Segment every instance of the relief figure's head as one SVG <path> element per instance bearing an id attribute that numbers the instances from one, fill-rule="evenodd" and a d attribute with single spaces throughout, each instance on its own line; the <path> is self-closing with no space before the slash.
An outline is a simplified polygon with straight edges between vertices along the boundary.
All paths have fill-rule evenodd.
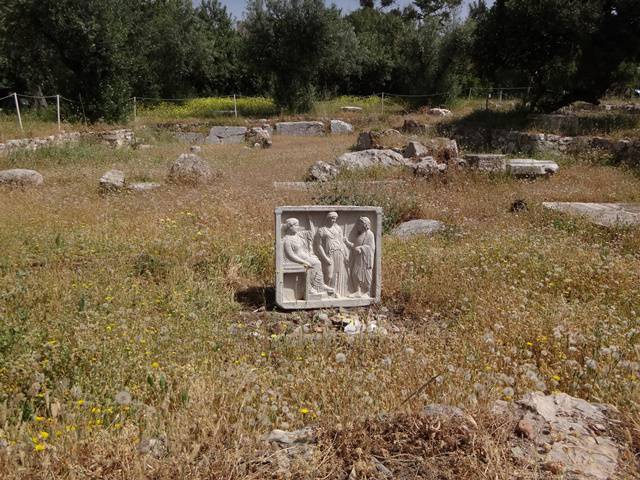
<path id="1" fill-rule="evenodd" d="M 333 226 L 337 221 L 338 217 L 338 213 L 334 211 L 330 212 L 326 215 L 326 222 L 328 226 Z"/>
<path id="2" fill-rule="evenodd" d="M 371 222 L 369 218 L 367 217 L 360 217 L 358 221 L 358 226 L 360 231 L 366 231 L 371 229 Z"/>
<path id="3" fill-rule="evenodd" d="M 290 218 L 285 221 L 285 229 L 287 233 L 292 235 L 297 233 L 299 229 L 299 223 L 298 219 L 294 218 Z"/>

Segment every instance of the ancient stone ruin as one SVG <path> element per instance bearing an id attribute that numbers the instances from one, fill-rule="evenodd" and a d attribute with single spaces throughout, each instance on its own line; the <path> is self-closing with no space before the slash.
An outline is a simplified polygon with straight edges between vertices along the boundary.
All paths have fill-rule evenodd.
<path id="1" fill-rule="evenodd" d="M 378 207 L 332 206 L 299 206 L 295 207 L 280 207 L 275 210 L 276 248 L 276 303 L 284 309 L 297 309 L 365 306 L 380 301 L 381 285 L 381 252 L 382 210 Z"/>

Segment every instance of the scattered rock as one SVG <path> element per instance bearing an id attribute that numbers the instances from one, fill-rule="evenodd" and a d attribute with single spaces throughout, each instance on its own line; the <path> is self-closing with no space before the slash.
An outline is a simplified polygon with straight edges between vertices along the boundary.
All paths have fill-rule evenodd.
<path id="1" fill-rule="evenodd" d="M 127 184 L 127 189 L 131 191 L 136 192 L 142 193 L 150 191 L 157 189 L 161 187 L 161 183 L 149 182 L 141 182 L 137 183 Z"/>
<path id="2" fill-rule="evenodd" d="M 514 159 L 507 161 L 507 170 L 509 174 L 518 177 L 527 177 L 550 176 L 556 173 L 559 169 L 558 164 L 552 161 L 527 159 Z"/>
<path id="3" fill-rule="evenodd" d="M 516 213 L 523 212 L 528 210 L 528 207 L 526 201 L 521 199 L 518 199 L 513 202 L 510 208 L 510 212 L 512 213 Z"/>
<path id="4" fill-rule="evenodd" d="M 117 170 L 110 170 L 101 177 L 99 181 L 100 189 L 103 193 L 114 192 L 121 190 L 125 185 L 125 175 L 123 171 Z"/>
<path id="5" fill-rule="evenodd" d="M 427 147 L 428 155 L 434 157 L 438 162 L 448 164 L 454 164 L 458 163 L 459 151 L 456 140 L 442 137 L 438 137 L 423 141 L 424 146 Z"/>
<path id="6" fill-rule="evenodd" d="M 339 120 L 331 120 L 330 124 L 331 134 L 345 134 L 352 133 L 354 129 L 352 125 L 346 122 Z"/>
<path id="7" fill-rule="evenodd" d="M 419 163 L 413 163 L 407 164 L 407 168 L 412 171 L 415 176 L 422 177 L 428 177 L 445 172 L 447 168 L 447 164 L 439 164 L 431 157 L 425 157 L 420 159 Z"/>
<path id="8" fill-rule="evenodd" d="M 480 171 L 492 173 L 502 173 L 506 172 L 506 156 L 501 154 L 465 154 L 464 159 L 468 167 L 476 169 Z"/>
<path id="9" fill-rule="evenodd" d="M 409 158 L 422 157 L 429 156 L 429 150 L 421 143 L 417 141 L 410 141 L 405 148 L 403 152 L 404 157 Z"/>
<path id="10" fill-rule="evenodd" d="M 402 153 L 402 149 L 401 147 L 404 136 L 398 130 L 392 129 L 388 129 L 381 132 L 373 131 L 361 132 L 358 137 L 354 150 L 383 149 L 399 148 L 398 153 Z"/>
<path id="11" fill-rule="evenodd" d="M 38 172 L 33 170 L 23 169 L 11 169 L 0 171 L 0 185 L 21 186 L 19 187 L 30 186 L 41 186 L 44 182 L 44 177 Z"/>
<path id="12" fill-rule="evenodd" d="M 361 107 L 353 106 L 345 106 L 341 107 L 341 110 L 347 112 L 361 112 L 363 109 Z"/>
<path id="13" fill-rule="evenodd" d="M 431 108 L 426 112 L 430 115 L 437 116 L 443 116 L 441 117 L 453 115 L 452 114 L 450 110 L 442 108 Z"/>
<path id="14" fill-rule="evenodd" d="M 168 453 L 167 443 L 165 437 L 159 438 L 148 438 L 144 439 L 139 443 L 137 448 L 139 453 L 144 454 L 148 454 L 158 459 L 165 457 Z"/>
<path id="15" fill-rule="evenodd" d="M 293 431 L 288 431 L 276 429 L 272 430 L 264 439 L 270 443 L 274 443 L 281 447 L 287 447 L 298 444 L 298 445 L 315 443 L 316 440 L 313 428 L 307 427 L 305 428 Z"/>
<path id="16" fill-rule="evenodd" d="M 239 126 L 216 126 L 211 129 L 209 134 L 205 141 L 208 144 L 242 144 L 245 140 L 245 135 L 247 132 L 247 128 Z"/>
<path id="17" fill-rule="evenodd" d="M 424 124 L 420 124 L 416 121 L 412 119 L 405 119 L 401 131 L 406 134 L 425 134 L 427 130 L 427 126 Z"/>
<path id="18" fill-rule="evenodd" d="M 263 128 L 259 127 L 253 127 L 248 130 L 245 135 L 245 141 L 248 145 L 259 148 L 270 148 L 272 144 L 271 136 L 269 132 Z"/>
<path id="19" fill-rule="evenodd" d="M 379 132 L 373 131 L 369 131 L 367 132 L 361 132 L 358 137 L 355 147 L 356 150 L 383 149 L 384 147 L 382 143 L 382 136 Z"/>
<path id="20" fill-rule="evenodd" d="M 594 224 L 606 227 L 623 226 L 631 226 L 640 225 L 640 203 L 590 203 L 568 202 L 543 202 L 544 208 L 576 216 L 584 217 Z"/>
<path id="21" fill-rule="evenodd" d="M 193 153 L 201 153 L 202 151 L 202 147 L 200 146 L 195 145 L 190 147 L 190 152 Z"/>
<path id="22" fill-rule="evenodd" d="M 353 319 L 348 323 L 344 326 L 344 333 L 348 335 L 356 335 L 362 333 L 365 329 L 364 330 L 364 325 L 362 323 L 359 319 L 355 318 L 356 319 Z"/>
<path id="23" fill-rule="evenodd" d="M 307 173 L 306 178 L 307 181 L 314 181 L 325 182 L 333 179 L 337 176 L 339 171 L 337 167 L 333 165 L 323 161 L 316 161 L 310 168 Z"/>
<path id="24" fill-rule="evenodd" d="M 136 147 L 136 149 L 141 150 L 148 150 L 152 149 L 152 145 L 148 144 L 137 144 Z"/>
<path id="25" fill-rule="evenodd" d="M 337 168 L 356 169 L 370 168 L 376 166 L 390 167 L 397 166 L 402 166 L 406 164 L 404 157 L 400 154 L 392 150 L 386 150 L 370 149 L 356 152 L 349 152 L 342 155 L 336 160 L 336 164 Z"/>
<path id="26" fill-rule="evenodd" d="M 99 139 L 100 143 L 107 145 L 113 148 L 120 148 L 126 146 L 131 146 L 135 145 L 135 133 L 129 129 L 118 129 L 104 132 L 96 132 L 95 136 Z"/>
<path id="27" fill-rule="evenodd" d="M 208 182 L 213 178 L 213 174 L 208 164 L 201 158 L 194 154 L 181 154 L 178 158 L 170 167 L 168 175 L 168 181 L 175 183 L 188 184 L 194 185 Z"/>
<path id="28" fill-rule="evenodd" d="M 446 224 L 436 220 L 417 219 L 405 222 L 395 227 L 391 233 L 391 235 L 404 239 L 409 238 L 413 236 L 420 235 L 430 236 L 446 229 Z"/>
<path id="29" fill-rule="evenodd" d="M 516 429 L 516 433 L 531 440 L 534 439 L 535 434 L 534 427 L 533 423 L 527 419 L 523 419 L 518 422 Z"/>
<path id="30" fill-rule="evenodd" d="M 391 129 L 387 129 L 382 132 L 382 135 L 388 137 L 402 137 L 403 135 L 399 130 L 390 128 Z"/>
<path id="31" fill-rule="evenodd" d="M 533 392 L 526 395 L 515 404 L 507 404 L 513 416 L 517 419 L 514 435 L 508 440 L 513 455 L 520 461 L 537 464 L 543 469 L 555 474 L 565 473 L 570 478 L 579 478 L 601 480 L 613 478 L 617 469 L 621 446 L 611 433 L 611 426 L 615 421 L 616 410 L 612 406 L 592 403 L 561 393 L 546 395 L 541 392 Z"/>
<path id="32" fill-rule="evenodd" d="M 300 122 L 282 122 L 276 123 L 276 133 L 281 135 L 298 136 L 323 136 L 325 133 L 325 127 L 323 123 L 318 121 L 302 121 Z"/>

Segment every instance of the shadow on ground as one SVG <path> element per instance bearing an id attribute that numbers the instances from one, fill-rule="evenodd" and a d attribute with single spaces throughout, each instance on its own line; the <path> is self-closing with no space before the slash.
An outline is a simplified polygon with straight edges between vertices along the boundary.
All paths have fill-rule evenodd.
<path id="1" fill-rule="evenodd" d="M 235 301 L 241 304 L 248 309 L 258 309 L 264 307 L 267 311 L 276 308 L 275 299 L 275 288 L 271 286 L 253 286 L 236 292 L 234 296 Z"/>

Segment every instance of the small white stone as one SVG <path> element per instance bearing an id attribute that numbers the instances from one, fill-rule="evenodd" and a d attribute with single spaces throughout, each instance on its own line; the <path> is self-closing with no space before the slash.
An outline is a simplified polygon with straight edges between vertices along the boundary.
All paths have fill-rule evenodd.
<path id="1" fill-rule="evenodd" d="M 345 363 L 347 358 L 345 354 L 343 353 L 337 353 L 335 357 L 335 361 L 338 363 Z"/>

